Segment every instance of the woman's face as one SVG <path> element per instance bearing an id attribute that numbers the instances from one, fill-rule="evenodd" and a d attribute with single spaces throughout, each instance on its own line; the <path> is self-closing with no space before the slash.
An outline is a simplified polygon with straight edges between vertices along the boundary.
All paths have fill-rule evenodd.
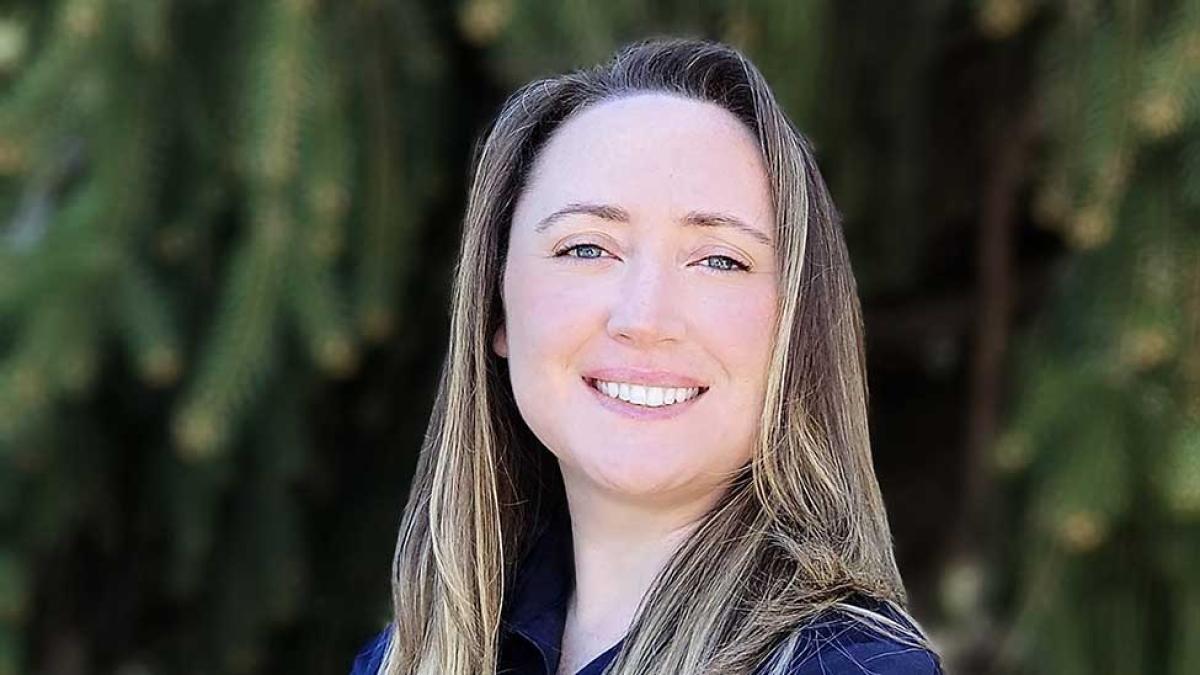
<path id="1" fill-rule="evenodd" d="M 594 105 L 565 122 L 546 143 L 515 206 L 503 283 L 505 324 L 495 335 L 493 348 L 508 360 L 515 399 L 526 424 L 559 460 L 567 485 L 584 483 L 621 496 L 660 502 L 712 493 L 749 460 L 763 398 L 776 306 L 776 261 L 773 247 L 774 219 L 767 176 L 755 138 L 735 116 L 717 105 L 662 94 L 641 94 Z"/>

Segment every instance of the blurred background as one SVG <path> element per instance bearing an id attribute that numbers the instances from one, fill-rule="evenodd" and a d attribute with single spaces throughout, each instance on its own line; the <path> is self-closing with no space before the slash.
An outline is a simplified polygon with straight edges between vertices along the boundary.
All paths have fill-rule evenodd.
<path id="1" fill-rule="evenodd" d="M 866 314 L 875 458 L 914 612 L 929 630 L 953 673 L 1200 673 L 1200 0 L 809 0 L 556 2 L 528 0 L 3 0 L 0 11 L 0 674 L 340 673 L 388 616 L 390 555 L 445 347 L 448 297 L 472 147 L 509 92 L 530 79 L 597 62 L 625 41 L 664 33 L 722 39 L 748 52 L 814 145 L 844 221 Z"/>

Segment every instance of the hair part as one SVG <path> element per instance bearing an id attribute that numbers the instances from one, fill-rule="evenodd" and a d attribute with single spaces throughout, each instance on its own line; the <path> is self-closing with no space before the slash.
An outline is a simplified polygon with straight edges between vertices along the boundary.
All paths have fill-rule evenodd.
<path id="1" fill-rule="evenodd" d="M 733 476 L 725 493 L 669 561 L 646 594 L 609 673 L 751 673 L 767 662 L 779 674 L 798 648 L 798 629 L 831 608 L 913 645 L 925 644 L 919 631 L 847 601 L 858 593 L 903 611 L 905 595 L 893 555 L 890 531 L 871 461 L 861 309 L 839 219 L 806 140 L 787 118 L 758 69 L 736 49 L 715 42 L 662 38 L 631 44 L 599 66 L 528 83 L 509 98 L 475 153 L 458 263 L 454 272 L 448 348 L 397 543 L 392 573 L 394 616 L 383 674 L 495 674 L 504 594 L 544 512 L 567 508 L 557 464 L 522 420 L 513 398 L 505 361 L 491 352 L 491 338 L 503 320 L 501 288 L 513 209 L 542 147 L 565 120 L 598 103 L 638 93 L 667 93 L 722 106 L 743 123 L 760 145 L 774 207 L 779 303 L 759 433 L 750 463 Z"/>

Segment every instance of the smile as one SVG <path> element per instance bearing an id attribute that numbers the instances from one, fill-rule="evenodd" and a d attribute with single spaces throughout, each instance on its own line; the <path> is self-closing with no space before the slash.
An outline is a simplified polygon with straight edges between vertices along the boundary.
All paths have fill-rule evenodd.
<path id="1" fill-rule="evenodd" d="M 660 408 L 674 406 L 692 400 L 707 391 L 708 387 L 659 387 L 623 382 L 615 382 L 586 378 L 586 382 L 595 390 L 609 398 L 645 408 Z"/>

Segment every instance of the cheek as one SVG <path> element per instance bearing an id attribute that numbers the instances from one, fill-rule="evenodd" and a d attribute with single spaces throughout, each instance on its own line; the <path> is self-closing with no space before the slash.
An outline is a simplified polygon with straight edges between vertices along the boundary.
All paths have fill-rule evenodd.
<path id="1" fill-rule="evenodd" d="M 774 286 L 765 282 L 756 287 L 736 289 L 732 292 L 712 291 L 697 296 L 694 301 L 697 319 L 692 324 L 698 339 L 709 345 L 729 371 L 729 376 L 739 383 L 756 386 L 764 378 L 774 331 L 774 321 L 777 310 Z"/>
<path id="2" fill-rule="evenodd" d="M 602 319 L 603 301 L 593 288 L 576 280 L 557 278 L 550 266 L 519 264 L 511 267 L 505 281 L 505 306 L 510 357 L 521 362 L 526 355 L 544 359 L 565 356 L 574 351 L 588 332 L 593 331 Z"/>

